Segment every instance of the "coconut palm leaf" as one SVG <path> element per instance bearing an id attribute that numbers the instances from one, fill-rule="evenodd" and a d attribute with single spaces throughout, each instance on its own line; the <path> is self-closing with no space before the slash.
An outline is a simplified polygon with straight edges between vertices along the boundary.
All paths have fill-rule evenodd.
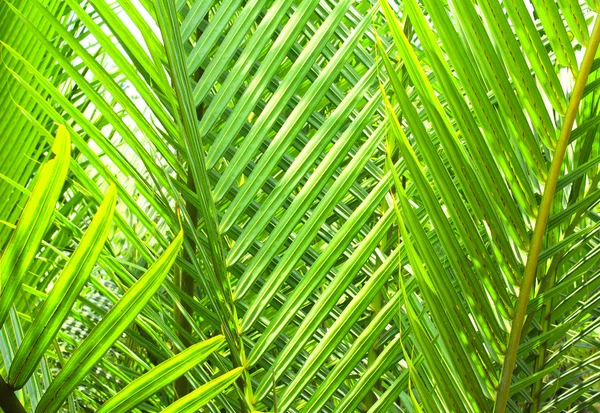
<path id="1" fill-rule="evenodd" d="M 408 256 L 421 290 L 415 295 L 424 302 L 428 311 L 408 317 L 413 328 L 424 332 L 415 338 L 425 357 L 424 373 L 412 370 L 413 375 L 427 374 L 424 389 L 437 392 L 437 409 L 455 411 L 528 411 L 567 410 L 595 396 L 593 358 L 569 359 L 563 341 L 570 336 L 568 349 L 594 336 L 584 320 L 591 315 L 591 306 L 554 318 L 554 309 L 570 291 L 594 274 L 581 269 L 564 284 L 563 278 L 577 261 L 594 262 L 593 248 L 597 239 L 593 208 L 598 182 L 592 176 L 578 175 L 576 187 L 558 183 L 579 161 L 587 162 L 596 149 L 589 143 L 571 139 L 575 121 L 581 126 L 594 112 L 593 105 L 579 109 L 593 64 L 600 34 L 597 23 L 589 35 L 583 9 L 572 1 L 563 19 L 555 5 L 532 2 L 540 22 L 536 22 L 519 1 L 503 7 L 495 1 L 479 1 L 480 10 L 464 2 L 452 3 L 449 13 L 440 3 L 404 1 L 405 25 L 413 26 L 419 41 L 408 37 L 397 14 L 386 1 L 381 3 L 402 69 L 410 76 L 405 84 L 398 78 L 398 70 L 381 43 L 378 47 L 382 62 L 391 81 L 391 90 L 401 109 L 396 111 L 384 96 L 391 121 L 389 152 L 397 147 L 439 239 L 430 247 L 399 180 L 395 184 L 405 242 L 417 246 Z M 575 82 L 571 90 L 557 89 L 560 67 L 570 68 Z M 580 383 L 561 381 L 563 370 L 578 371 Z M 577 31 L 578 43 L 566 41 L 569 30 Z M 416 115 L 421 106 L 427 112 L 428 124 Z M 412 87 L 421 97 L 419 101 L 409 99 L 408 93 Z M 544 393 L 545 382 L 554 383 L 553 394 Z M 426 336 L 428 322 L 435 325 L 434 336 Z M 440 261 L 434 248 L 443 248 L 445 260 Z M 547 40 L 552 53 L 539 50 Z M 575 50 L 581 47 L 586 52 L 576 59 Z M 558 390 L 569 395 L 554 399 Z M 436 77 L 429 81 L 427 70 Z"/>
<path id="2" fill-rule="evenodd" d="M 0 245 L 11 258 L 9 240 L 32 181 L 41 179 L 57 125 L 72 138 L 72 154 L 65 184 L 51 187 L 58 194 L 37 244 L 24 244 L 33 254 L 9 300 L 0 300 L 5 319 L 0 341 L 3 401 L 26 411 L 99 410 L 244 412 L 519 411 L 585 411 L 597 401 L 598 214 L 597 73 L 600 66 L 594 59 L 600 34 L 593 27 L 597 5 L 573 0 L 356 2 L 349 0 L 65 0 L 3 1 L 0 6 L 2 69 L 1 153 L 0 188 L 7 201 L 1 208 Z M 118 199 L 106 245 L 88 243 L 96 221 L 107 214 L 105 194 Z M 86 264 L 84 277 L 75 276 L 79 253 L 94 246 L 97 258 Z M 51 307 L 57 311 L 40 347 L 31 343 Z M 62 301 L 59 292 L 77 278 L 77 284 Z"/>

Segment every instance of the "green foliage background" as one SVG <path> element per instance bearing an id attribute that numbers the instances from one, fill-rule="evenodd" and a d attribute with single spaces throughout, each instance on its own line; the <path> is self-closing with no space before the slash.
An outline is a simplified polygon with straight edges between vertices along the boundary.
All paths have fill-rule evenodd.
<path id="1" fill-rule="evenodd" d="M 598 411 L 600 296 L 598 86 L 600 28 L 595 0 L 409 0 L 403 1 L 301 0 L 1 0 L 0 9 L 0 299 L 0 407 L 6 412 L 98 411 L 103 412 L 575 412 Z"/>

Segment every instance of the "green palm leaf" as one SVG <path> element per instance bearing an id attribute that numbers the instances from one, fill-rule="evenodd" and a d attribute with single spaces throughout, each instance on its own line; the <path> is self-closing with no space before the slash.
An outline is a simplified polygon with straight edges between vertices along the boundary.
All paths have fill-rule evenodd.
<path id="1" fill-rule="evenodd" d="M 55 336 L 88 278 L 102 250 L 109 232 L 116 201 L 116 188 L 112 185 L 105 199 L 80 242 L 51 291 L 35 319 L 32 323 L 12 362 L 8 383 L 15 389 L 22 388 L 35 369 L 46 349 Z"/>
<path id="2" fill-rule="evenodd" d="M 94 329 L 90 333 L 73 354 L 67 363 L 51 384 L 37 407 L 36 412 L 54 412 L 58 410 L 68 395 L 78 384 L 81 377 L 85 376 L 94 365 L 101 358 L 137 315 L 160 286 L 173 265 L 183 240 L 183 235 L 181 231 L 173 242 L 148 270 L 119 300 Z"/>
<path id="3" fill-rule="evenodd" d="M 70 153 L 70 142 L 69 135 L 64 127 L 59 127 L 52 150 L 57 156 L 48 161 L 41 169 L 37 180 L 30 197 L 20 217 L 19 222 L 0 260 L 0 326 L 4 324 L 24 277 L 36 254 L 43 237 L 52 220 L 54 210 L 62 189 L 62 184 L 65 180 L 69 169 Z"/>
<path id="4" fill-rule="evenodd" d="M 159 390 L 189 370 L 195 365 L 199 364 L 213 352 L 219 349 L 224 342 L 224 336 L 217 336 L 210 339 L 192 346 L 183 351 L 155 367 L 151 370 L 130 383 L 122 390 L 108 401 L 102 405 L 98 412 L 127 412 Z"/>
<path id="5" fill-rule="evenodd" d="M 2 262 L 28 252 L 17 278 L 2 274 L 0 353 L 0 406 L 23 411 L 90 410 L 250 412 L 515 411 L 593 411 L 598 399 L 598 229 L 599 177 L 597 32 L 592 29 L 599 5 L 593 0 L 444 1 L 424 0 L 361 2 L 346 0 L 67 0 L 0 3 L 0 42 L 3 65 L 0 70 L 0 193 L 7 202 L 0 205 Z M 46 142 L 54 143 L 55 124 L 72 139 L 68 179 L 46 179 Z M 16 221 L 34 178 L 56 194 L 40 215 Z M 35 242 L 8 243 L 11 233 L 37 233 Z M 120 196 L 111 223 L 111 200 Z"/>

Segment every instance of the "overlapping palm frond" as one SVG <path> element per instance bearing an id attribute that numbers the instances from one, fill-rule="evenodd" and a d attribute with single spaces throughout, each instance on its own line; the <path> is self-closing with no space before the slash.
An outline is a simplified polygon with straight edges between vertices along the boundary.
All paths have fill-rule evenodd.
<path id="1" fill-rule="evenodd" d="M 3 53 L 0 71 L 0 95 L 2 103 L 0 109 L 3 114 L 1 121 L 2 138 L 0 142 L 1 164 L 0 194 L 5 201 L 1 208 L 0 219 L 7 222 L 14 222 L 19 215 L 19 208 L 23 207 L 25 197 L 19 189 L 26 185 L 37 168 L 45 150 L 38 133 L 27 118 L 28 114 L 43 119 L 43 114 L 35 108 L 34 102 L 20 86 L 14 82 L 11 73 L 6 67 L 12 67 L 19 70 L 22 66 L 8 55 Z M 36 67 L 50 81 L 57 85 L 65 81 L 58 70 L 43 59 L 44 52 L 41 46 L 28 37 L 22 36 L 22 27 L 9 11 L 9 7 L 4 1 L 0 6 L 0 40 L 8 42 Z M 41 33 L 49 35 L 51 30 L 48 24 L 41 19 L 25 2 L 16 2 L 27 16 L 37 25 Z M 56 1 L 45 1 L 44 6 L 60 17 L 65 13 L 64 5 Z M 0 229 L 0 247 L 4 248 L 12 230 L 5 224 Z M 24 74 L 26 82 L 33 82 L 33 76 Z"/>
<path id="2" fill-rule="evenodd" d="M 273 396 L 273 382 L 286 381 L 300 365 L 295 361 L 288 370 L 267 368 L 274 349 L 295 353 L 291 360 L 308 355 L 297 343 L 286 344 L 282 334 L 292 337 L 312 301 L 319 303 L 302 327 L 307 347 L 321 336 L 324 327 L 347 307 L 338 302 L 342 296 L 356 310 L 343 316 L 354 320 L 376 297 L 382 301 L 381 286 L 393 277 L 397 253 L 386 259 L 395 242 L 387 242 L 378 259 L 373 255 L 393 221 L 390 211 L 376 227 L 382 200 L 392 183 L 389 176 L 380 184 L 382 159 L 373 156 L 384 137 L 372 50 L 374 35 L 372 23 L 376 10 L 347 0 L 337 4 L 317 1 L 191 2 L 68 2 L 65 14 L 57 14 L 39 2 L 31 3 L 32 13 L 50 24 L 52 35 L 43 34 L 19 5 L 6 4 L 6 10 L 43 49 L 44 60 L 58 63 L 65 82 L 56 84 L 8 40 L 2 51 L 21 66 L 7 65 L 8 72 L 47 118 L 28 116 L 39 131 L 52 129 L 48 121 L 65 124 L 76 152 L 63 202 L 73 209 L 63 211 L 76 226 L 85 225 L 85 210 L 80 206 L 99 203 L 108 182 L 115 182 L 120 202 L 115 215 L 116 234 L 100 259 L 101 272 L 94 277 L 92 292 L 112 298 L 116 289 L 126 289 L 137 274 L 167 243 L 165 228 L 175 232 L 180 225 L 175 210 L 179 209 L 187 237 L 173 277 L 164 284 L 165 292 L 155 298 L 118 343 L 113 356 L 102 360 L 97 368 L 115 378 L 89 378 L 77 397 L 92 408 L 115 393 L 129 377 L 172 355 L 172 345 L 180 349 L 221 332 L 226 338 L 228 352 L 211 357 L 209 365 L 201 365 L 177 382 L 176 391 L 180 397 L 216 373 L 246 367 L 233 392 L 222 392 L 209 407 L 233 411 L 274 408 L 275 399 L 283 406 L 297 403 L 297 394 Z M 364 344 L 378 352 L 393 336 L 372 344 L 393 313 L 386 313 L 382 320 L 370 316 L 360 324 L 340 323 L 341 330 L 368 340 Z M 54 277 L 46 265 L 30 272 L 44 272 L 43 281 L 31 279 L 16 306 L 25 315 L 27 306 L 37 306 L 40 294 Z M 311 363 L 314 370 L 324 364 L 326 354 L 339 355 L 342 335 L 331 335 L 320 359 Z M 94 308 L 92 297 L 80 296 L 80 305 L 85 311 L 102 316 L 103 308 Z M 373 272 L 378 280 L 354 300 L 355 292 Z M 273 316 L 282 320 L 255 346 Z M 157 406 L 173 397 L 168 389 L 161 398 L 146 401 Z M 303 278 L 303 285 L 282 309 L 285 299 Z M 363 330 L 372 318 L 379 321 L 376 331 Z M 90 327 L 91 322 L 74 313 L 72 317 Z M 297 377 L 304 382 L 311 379 L 308 370 Z M 73 96 L 64 96 L 67 83 L 73 90 Z M 326 283 L 333 286 L 317 301 Z M 386 362 L 391 363 L 397 355 L 388 351 Z M 289 255 L 278 258 L 285 249 Z"/>
<path id="3" fill-rule="evenodd" d="M 0 243 L 6 258 L 8 238 L 32 219 L 18 219 L 32 181 L 39 178 L 57 129 L 70 136 L 72 153 L 65 185 L 54 184 L 58 202 L 49 202 L 46 211 L 55 211 L 37 243 L 23 244 L 36 255 L 0 302 L 0 316 L 6 315 L 0 340 L 2 358 L 0 392 L 26 411 L 319 412 L 454 411 L 592 411 L 598 397 L 598 181 L 597 46 L 599 30 L 591 30 L 597 6 L 573 0 L 463 1 L 412 0 L 371 2 L 315 0 L 31 0 L 0 3 L 2 67 L 1 168 L 0 192 L 11 194 L 2 205 Z M 105 245 L 89 243 L 89 236 L 115 208 Z M 81 268 L 82 250 L 98 255 Z"/>
<path id="4" fill-rule="evenodd" d="M 421 368 L 410 369 L 416 392 L 427 411 L 585 411 L 597 401 L 596 287 L 593 282 L 597 266 L 598 147 L 592 127 L 596 114 L 595 56 L 600 38 L 600 24 L 590 28 L 596 14 L 589 6 L 570 2 L 500 2 L 483 0 L 478 2 L 450 2 L 447 8 L 439 2 L 410 0 L 402 2 L 402 19 L 385 0 L 381 4 L 394 45 L 391 54 L 381 43 L 378 47 L 398 110 L 385 98 L 390 121 L 389 156 L 397 152 L 406 162 L 405 180 L 414 185 L 417 194 L 408 199 L 398 175 L 395 187 L 398 217 L 412 272 L 418 281 L 419 291 L 405 295 L 406 313 L 415 332 L 414 343 L 426 359 Z M 427 220 L 419 220 L 413 210 L 422 207 L 427 211 Z M 438 238 L 430 242 L 424 229 L 432 225 Z"/>

